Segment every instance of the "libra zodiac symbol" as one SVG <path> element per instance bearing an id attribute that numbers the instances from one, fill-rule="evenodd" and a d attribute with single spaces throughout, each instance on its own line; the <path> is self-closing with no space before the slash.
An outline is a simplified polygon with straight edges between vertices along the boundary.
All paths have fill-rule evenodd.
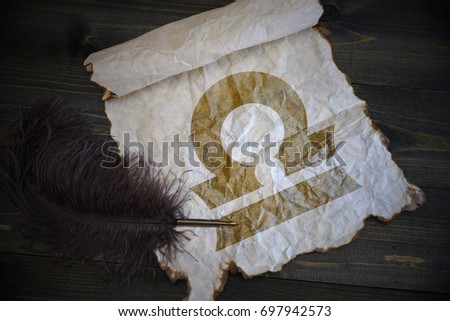
<path id="1" fill-rule="evenodd" d="M 193 145 L 196 155 L 213 177 L 192 187 L 191 190 L 200 197 L 210 210 L 217 208 L 239 198 L 261 189 L 266 182 L 261 182 L 258 178 L 257 172 L 260 165 L 243 162 L 235 159 L 229 154 L 221 138 L 221 132 L 228 115 L 240 107 L 250 104 L 262 106 L 273 110 L 281 120 L 284 134 L 275 157 L 285 179 L 308 166 L 310 158 L 316 156 L 328 159 L 335 154 L 334 137 L 334 124 L 313 133 L 308 133 L 306 112 L 302 101 L 296 91 L 282 79 L 264 72 L 243 72 L 228 76 L 210 87 L 202 96 L 194 111 L 191 124 L 192 137 L 201 144 Z M 225 218 L 240 223 L 235 228 L 217 229 L 217 241 L 216 250 L 218 251 L 277 225 L 283 222 L 353 191 L 360 187 L 345 171 L 342 167 L 336 167 L 309 179 L 275 193 L 243 208 L 228 214 Z M 219 164 L 208 159 L 206 146 L 213 144 L 217 150 L 215 155 L 223 155 L 224 161 Z M 312 149 L 312 153 L 304 153 L 303 147 L 311 141 L 321 148 Z"/>

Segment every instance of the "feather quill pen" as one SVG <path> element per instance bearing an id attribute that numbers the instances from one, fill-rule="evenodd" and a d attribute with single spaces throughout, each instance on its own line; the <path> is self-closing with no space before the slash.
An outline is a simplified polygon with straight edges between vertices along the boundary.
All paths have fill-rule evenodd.
<path id="1" fill-rule="evenodd" d="M 185 198 L 172 183 L 149 166 L 142 168 L 132 158 L 129 164 L 108 168 L 102 167 L 101 162 L 106 158 L 101 149 L 105 138 L 95 133 L 77 112 L 68 107 L 62 98 L 47 96 L 35 104 L 31 110 L 23 110 L 13 136 L 13 141 L 8 153 L 5 168 L 0 172 L 1 188 L 25 220 L 25 231 L 65 256 L 81 259 L 101 259 L 105 262 L 114 262 L 112 274 L 127 282 L 136 277 L 146 265 L 153 263 L 156 250 L 168 257 L 181 248 L 181 243 L 185 235 L 175 229 L 175 225 L 185 218 L 182 209 Z"/>

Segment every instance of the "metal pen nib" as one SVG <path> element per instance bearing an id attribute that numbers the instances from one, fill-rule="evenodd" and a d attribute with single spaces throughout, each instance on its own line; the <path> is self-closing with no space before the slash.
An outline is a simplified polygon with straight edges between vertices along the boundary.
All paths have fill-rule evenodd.
<path id="1" fill-rule="evenodd" d="M 229 227 L 236 226 L 239 224 L 237 223 L 232 221 L 224 220 L 219 220 L 197 219 L 177 219 L 176 221 L 176 225 L 181 226 L 188 226 L 209 227 Z"/>

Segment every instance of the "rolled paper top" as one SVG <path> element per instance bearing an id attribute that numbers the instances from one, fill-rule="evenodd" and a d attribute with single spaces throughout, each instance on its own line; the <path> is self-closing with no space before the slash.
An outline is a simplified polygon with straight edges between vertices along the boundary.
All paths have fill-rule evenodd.
<path id="1" fill-rule="evenodd" d="M 323 11 L 317 0 L 239 0 L 227 6 L 199 14 L 158 28 L 132 40 L 92 54 L 85 60 L 84 65 L 88 66 L 92 72 L 92 80 L 109 91 L 120 97 L 180 73 L 198 68 L 207 64 L 213 62 L 230 53 L 281 38 L 316 25 Z"/>

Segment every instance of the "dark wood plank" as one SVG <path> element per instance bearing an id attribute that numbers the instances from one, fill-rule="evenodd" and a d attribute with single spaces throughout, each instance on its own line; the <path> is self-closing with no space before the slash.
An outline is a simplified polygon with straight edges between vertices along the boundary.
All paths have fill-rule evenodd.
<path id="1" fill-rule="evenodd" d="M 332 250 L 326 254 L 313 253 L 301 255 L 286 265 L 281 272 L 265 274 L 266 277 L 348 285 L 365 286 L 390 289 L 397 289 L 450 294 L 450 262 L 448 258 L 450 254 L 450 222 L 446 212 L 446 201 L 450 196 L 450 190 L 426 189 L 429 200 L 424 206 L 415 212 L 403 213 L 388 224 L 382 223 L 374 219 L 368 219 L 365 226 L 355 240 L 348 245 Z M 48 256 L 43 245 L 24 240 L 18 230 L 13 229 L 21 220 L 11 207 L 3 199 L 0 203 L 0 253 L 18 253 L 36 256 Z M 36 274 L 40 273 L 39 267 L 36 267 Z"/>
<path id="2" fill-rule="evenodd" d="M 406 130 L 417 131 L 422 134 L 434 136 L 440 138 L 450 138 L 450 115 L 444 111 L 448 108 L 450 101 L 450 92 L 441 92 L 430 90 L 401 88 L 399 87 L 354 84 L 353 87 L 357 96 L 368 103 L 371 116 L 377 122 L 400 127 Z M 396 140 L 392 140 L 391 147 L 395 147 Z"/>
<path id="3" fill-rule="evenodd" d="M 347 74 L 354 83 L 392 86 L 445 91 L 449 91 L 450 85 L 448 78 L 450 71 L 450 25 L 445 13 L 448 9 L 447 1 L 395 1 L 385 0 L 377 1 L 376 6 L 371 0 L 361 0 L 332 1 L 323 0 L 336 8 L 337 12 L 335 21 L 331 21 L 328 26 L 329 36 L 333 44 L 333 51 L 337 65 Z"/>
<path id="4" fill-rule="evenodd" d="M 389 124 L 383 123 L 378 123 L 379 127 L 392 143 L 389 148 L 392 154 L 393 159 L 405 173 L 405 177 L 411 182 L 422 187 L 426 187 L 449 188 L 450 151 L 449 146 L 450 140 L 444 137 L 426 134 L 416 131 L 406 129 Z"/>
<path id="5" fill-rule="evenodd" d="M 394 159 L 404 171 L 406 176 L 410 181 L 423 187 L 429 187 L 450 188 L 449 182 L 450 164 L 450 116 L 445 111 L 450 103 L 450 94 L 446 92 L 429 91 L 386 86 L 360 85 L 354 85 L 356 95 L 368 103 L 371 117 L 389 139 L 390 143 L 389 147 Z"/>
<path id="6" fill-rule="evenodd" d="M 450 261 L 443 259 L 448 254 L 448 250 L 425 247 L 418 245 L 395 244 L 384 241 L 367 241 L 361 238 L 347 245 L 324 254 L 314 253 L 302 255 L 285 266 L 281 272 L 269 275 L 276 278 L 315 281 L 325 283 L 366 286 L 388 289 L 399 289 L 446 294 L 450 296 Z"/>
<path id="7" fill-rule="evenodd" d="M 352 301 L 363 300 L 449 300 L 449 295 L 433 293 L 393 290 L 378 288 L 336 285 L 329 283 L 308 282 L 287 280 L 279 280 L 259 277 L 248 280 L 243 279 L 238 276 L 232 276 L 229 280 L 223 292 L 218 296 L 218 300 L 263 300 L 261 301 L 283 300 L 288 301 L 293 300 L 297 301 L 352 300 Z"/>
<path id="8" fill-rule="evenodd" d="M 68 267 L 61 264 L 58 259 L 21 255 L 3 254 L 0 263 L 0 274 L 1 278 L 0 297 L 4 300 L 10 299 L 19 300 L 181 300 L 186 294 L 186 282 L 178 282 L 172 285 L 158 269 L 155 278 L 151 270 L 147 271 L 139 282 L 128 286 L 115 283 L 109 283 L 101 281 L 102 275 L 97 267 L 93 268 L 89 265 L 75 265 Z M 359 287 L 320 283 L 288 280 L 282 280 L 260 277 L 249 280 L 244 280 L 239 276 L 231 276 L 223 293 L 217 297 L 222 300 L 379 300 L 446 299 L 447 295 L 406 291 Z"/>
<path id="9" fill-rule="evenodd" d="M 86 264 L 75 264 L 68 266 L 61 259 L 28 255 L 0 254 L 0 274 L 1 280 L 0 295 L 1 299 L 26 300 L 180 300 L 187 294 L 186 282 L 171 283 L 160 269 L 149 269 L 139 281 L 130 286 L 104 280 L 104 275 L 99 265 L 94 263 Z"/>
<path id="10" fill-rule="evenodd" d="M 1 36 L 10 44 L 15 44 L 0 55 L 10 55 L 18 52 L 22 58 L 44 61 L 50 65 L 54 62 L 47 56 L 36 59 L 34 53 L 29 51 L 30 46 L 48 51 L 54 56 L 66 56 L 74 51 L 68 51 L 72 41 L 71 37 L 76 36 L 77 27 L 84 26 L 95 38 L 91 41 L 97 51 L 125 41 L 129 40 L 160 26 L 177 20 L 231 3 L 231 0 L 204 1 L 187 1 L 183 3 L 160 1 L 131 1 L 123 3 L 112 1 L 93 1 L 53 2 L 47 1 L 43 3 L 19 0 L 9 5 L 8 9 L 0 13 L 3 28 L 0 32 Z M 27 53 L 21 50 L 27 48 Z M 23 37 L 29 41 L 22 41 Z"/>

